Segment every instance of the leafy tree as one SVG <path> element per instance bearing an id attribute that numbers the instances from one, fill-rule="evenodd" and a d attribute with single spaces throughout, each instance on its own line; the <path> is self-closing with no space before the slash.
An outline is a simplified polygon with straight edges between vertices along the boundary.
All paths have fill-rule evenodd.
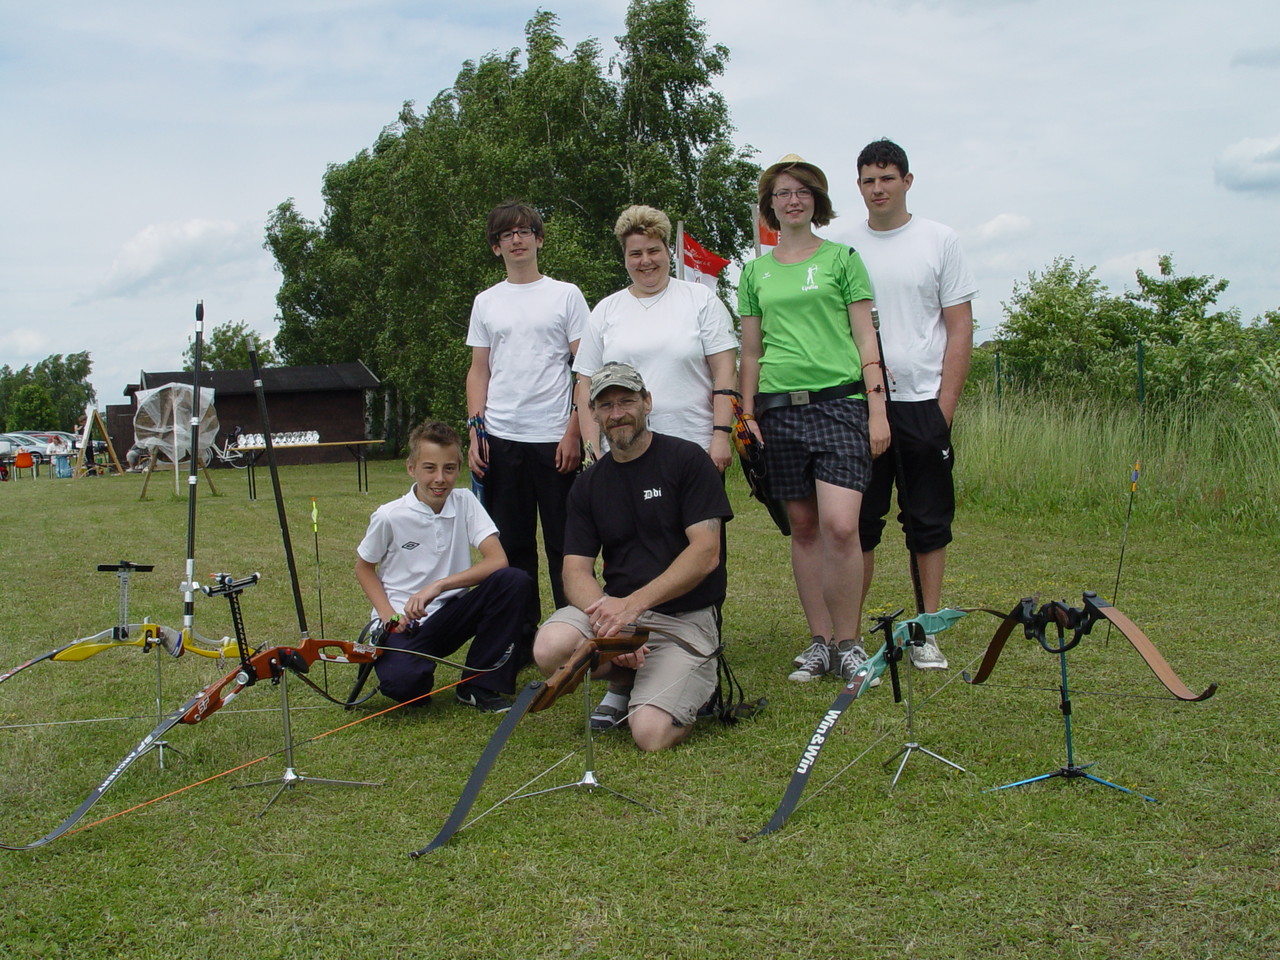
<path id="1" fill-rule="evenodd" d="M 1025 283 L 1015 283 L 1011 300 L 1003 304 L 1006 316 L 997 336 L 1004 372 L 1013 381 L 1027 385 L 1053 381 L 1076 386 L 1087 381 L 1099 356 L 1136 342 L 1136 308 L 1122 300 L 1110 296 L 1106 286 L 1094 276 L 1096 267 L 1078 268 L 1073 258 L 1059 257 L 1039 275 L 1031 271 Z"/>
<path id="2" fill-rule="evenodd" d="M 429 415 L 458 421 L 465 417 L 463 383 L 469 355 L 464 336 L 474 294 L 502 278 L 502 268 L 484 240 L 484 222 L 490 208 L 513 197 L 534 205 L 545 218 L 548 239 L 540 263 L 548 274 L 577 283 L 592 303 L 628 282 L 611 226 L 622 208 L 636 201 L 659 206 L 719 253 L 745 253 L 751 238 L 750 200 L 757 169 L 747 149 L 733 145 L 727 108 L 710 83 L 722 72 L 728 50 L 709 43 L 687 0 L 632 0 L 617 62 L 606 67 L 595 39 L 567 50 L 553 13 L 540 11 L 527 23 L 525 48 L 464 62 L 455 81 L 419 114 L 409 102 L 369 149 L 327 171 L 323 185 L 325 214 L 319 223 L 306 220 L 289 200 L 277 207 L 268 224 L 266 243 L 281 270 L 279 351 L 287 363 L 365 361 L 384 382 L 385 435 L 397 445 L 411 422 Z"/>
<path id="3" fill-rule="evenodd" d="M 1072 258 L 1058 258 L 1038 276 L 1033 271 L 1025 284 L 1015 284 L 1013 297 L 1005 305 L 1006 319 L 999 332 L 998 343 L 1006 376 L 1015 383 L 1036 388 L 1051 384 L 1091 396 L 1136 398 L 1141 373 L 1146 398 L 1155 401 L 1219 400 L 1236 401 L 1255 396 L 1279 397 L 1276 372 L 1280 370 L 1280 331 L 1272 314 L 1266 314 L 1247 327 L 1241 323 L 1238 309 L 1217 310 L 1215 304 L 1229 283 L 1209 275 L 1177 276 L 1171 255 L 1160 256 L 1158 275 L 1136 271 L 1137 289 L 1115 298 L 1094 275 L 1095 268 L 1078 268 Z M 1137 344 L 1143 347 L 1140 371 Z"/>
<path id="4" fill-rule="evenodd" d="M 279 365 L 279 360 L 269 339 L 263 338 L 243 321 L 225 323 L 214 327 L 208 336 L 203 339 L 201 359 L 202 367 L 209 370 L 239 370 L 250 369 L 249 348 L 251 344 L 256 347 L 259 365 L 263 367 Z M 184 352 L 184 370 L 191 371 L 194 366 L 194 342 L 192 338 Z"/>
<path id="5" fill-rule="evenodd" d="M 86 405 L 96 402 L 96 393 L 88 380 L 92 367 L 90 356 L 86 351 L 65 355 L 52 355 L 37 363 L 34 367 L 26 366 L 16 371 L 6 365 L 0 368 L 0 427 L 7 430 L 18 430 L 16 414 L 13 407 L 18 393 L 24 386 L 35 385 L 42 388 L 53 406 L 53 413 L 32 429 L 47 429 L 72 430 L 83 413 Z"/>
<path id="6" fill-rule="evenodd" d="M 39 430 L 56 429 L 48 426 L 56 421 L 56 412 L 52 398 L 47 388 L 39 383 L 29 383 L 17 388 L 11 402 L 8 419 L 12 430 Z"/>
<path id="7" fill-rule="evenodd" d="M 1211 312 L 1218 298 L 1229 287 L 1229 282 L 1208 275 L 1179 277 L 1175 274 L 1172 256 L 1167 254 L 1158 258 L 1158 276 L 1149 275 L 1140 269 L 1136 271 L 1138 290 L 1125 293 L 1125 299 L 1139 305 L 1143 311 L 1140 334 L 1145 342 L 1177 345 L 1191 329 L 1204 326 L 1218 326 L 1225 322 L 1239 324 L 1239 311 Z"/>

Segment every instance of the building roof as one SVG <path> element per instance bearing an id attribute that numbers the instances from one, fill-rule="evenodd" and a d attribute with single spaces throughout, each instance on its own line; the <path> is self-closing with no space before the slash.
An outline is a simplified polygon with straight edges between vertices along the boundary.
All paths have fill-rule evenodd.
<path id="1" fill-rule="evenodd" d="M 264 391 L 270 393 L 320 392 L 370 389 L 379 386 L 380 380 L 360 361 L 350 363 L 298 366 L 269 367 L 261 370 Z M 251 394 L 255 391 L 252 370 L 226 370 L 222 371 L 202 371 L 200 382 L 202 387 L 211 387 L 221 396 Z M 154 389 L 169 383 L 192 383 L 193 371 L 155 372 L 141 371 L 140 383 L 127 385 L 124 392 L 127 397 L 139 390 Z"/>

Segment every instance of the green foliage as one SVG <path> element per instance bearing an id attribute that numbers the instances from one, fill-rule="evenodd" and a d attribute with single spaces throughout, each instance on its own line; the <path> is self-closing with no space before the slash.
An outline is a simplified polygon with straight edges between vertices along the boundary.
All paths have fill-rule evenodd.
<path id="1" fill-rule="evenodd" d="M 28 425 L 27 429 L 52 429 L 72 431 L 83 414 L 85 406 L 96 401 L 96 394 L 88 379 L 93 365 L 87 351 L 64 355 L 51 355 L 33 366 L 27 366 L 15 371 L 7 365 L 0 367 L 0 429 L 9 430 L 25 429 L 18 422 L 28 420 L 25 415 L 20 418 L 14 407 L 19 392 L 26 386 L 33 385 L 42 388 L 44 397 L 52 406 L 52 413 L 41 411 L 42 423 Z"/>
<path id="2" fill-rule="evenodd" d="M 52 398 L 47 388 L 39 383 L 28 383 L 18 388 L 13 395 L 7 419 L 14 431 L 51 429 L 48 425 L 55 422 L 56 412 Z"/>
<path id="3" fill-rule="evenodd" d="M 270 340 L 262 337 L 243 321 L 225 323 L 214 327 L 208 336 L 203 339 L 201 361 L 202 367 L 207 370 L 241 370 L 250 369 L 249 348 L 251 344 L 256 347 L 260 367 L 276 366 L 280 363 Z M 191 371 L 194 365 L 194 340 L 190 340 L 184 352 L 184 370 Z"/>
<path id="4" fill-rule="evenodd" d="M 469 360 L 465 337 L 473 296 L 504 275 L 484 237 L 485 217 L 496 204 L 515 198 L 537 207 L 548 227 L 540 265 L 550 275 L 578 284 L 592 303 L 628 282 L 611 228 L 621 208 L 638 201 L 661 207 L 713 249 L 730 256 L 745 253 L 751 241 L 750 200 L 757 169 L 747 149 L 733 145 L 727 107 L 710 83 L 723 72 L 727 49 L 709 44 L 688 0 L 633 0 L 616 63 L 604 65 L 595 39 L 567 50 L 553 13 L 540 11 L 527 24 L 523 64 L 517 50 L 464 62 L 452 87 L 441 92 L 421 114 L 409 102 L 369 149 L 327 171 L 323 186 L 325 213 L 320 223 L 308 221 L 289 200 L 277 207 L 268 224 L 266 243 L 281 269 L 279 352 L 290 364 L 364 360 L 386 385 L 383 431 L 393 443 L 402 440 L 408 425 L 428 415 L 458 422 L 465 417 L 462 385 Z"/>
<path id="5" fill-rule="evenodd" d="M 1016 284 L 996 341 L 1006 382 L 1024 389 L 1051 389 L 1061 396 L 1148 400 L 1162 402 L 1215 399 L 1244 403 L 1276 395 L 1280 382 L 1280 328 L 1274 311 L 1244 326 L 1236 309 L 1221 311 L 1213 309 L 1229 282 L 1210 276 L 1177 276 L 1171 256 L 1159 257 L 1159 275 L 1136 272 L 1137 289 L 1116 298 L 1094 275 L 1096 268 L 1078 268 L 1072 258 L 1059 257 L 1039 275 L 1032 272 L 1025 283 Z M 986 370 L 976 369 L 970 380 L 983 376 Z"/>

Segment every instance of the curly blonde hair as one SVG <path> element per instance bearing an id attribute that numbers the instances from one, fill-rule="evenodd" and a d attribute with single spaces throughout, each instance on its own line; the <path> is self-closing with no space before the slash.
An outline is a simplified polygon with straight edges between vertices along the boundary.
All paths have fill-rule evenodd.
<path id="1" fill-rule="evenodd" d="M 627 236 L 638 234 L 661 240 L 669 248 L 672 229 L 670 219 L 662 211 L 646 205 L 632 205 L 622 212 L 615 223 L 614 232 L 620 244 L 624 246 Z"/>

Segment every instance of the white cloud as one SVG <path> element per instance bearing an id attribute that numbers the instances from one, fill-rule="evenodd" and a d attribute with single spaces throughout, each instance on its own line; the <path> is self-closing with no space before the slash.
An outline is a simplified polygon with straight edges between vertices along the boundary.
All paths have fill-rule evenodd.
<path id="1" fill-rule="evenodd" d="M 49 342 L 48 337 L 40 330 L 29 328 L 18 328 L 6 331 L 0 335 L 0 353 L 22 357 L 34 356 L 41 358 L 45 355 Z M 22 365 L 20 361 L 15 361 L 14 365 Z"/>
<path id="2" fill-rule="evenodd" d="M 1028 233 L 1033 225 L 1031 218 L 1019 214 L 1001 213 L 965 233 L 967 238 L 979 245 L 1002 241 Z"/>
<path id="3" fill-rule="evenodd" d="M 1215 179 L 1218 184 L 1234 191 L 1280 191 L 1280 136 L 1262 139 L 1250 138 L 1239 141 L 1226 149 L 1215 162 Z"/>
<path id="4" fill-rule="evenodd" d="M 241 225 L 225 220 L 192 219 L 180 222 L 150 224 L 137 233 L 122 246 L 96 295 L 103 297 L 126 297 L 145 292 L 162 291 L 191 282 L 194 277 L 206 278 L 211 273 L 241 272 L 241 268 L 253 266 L 267 256 L 261 248 L 260 225 Z"/>

